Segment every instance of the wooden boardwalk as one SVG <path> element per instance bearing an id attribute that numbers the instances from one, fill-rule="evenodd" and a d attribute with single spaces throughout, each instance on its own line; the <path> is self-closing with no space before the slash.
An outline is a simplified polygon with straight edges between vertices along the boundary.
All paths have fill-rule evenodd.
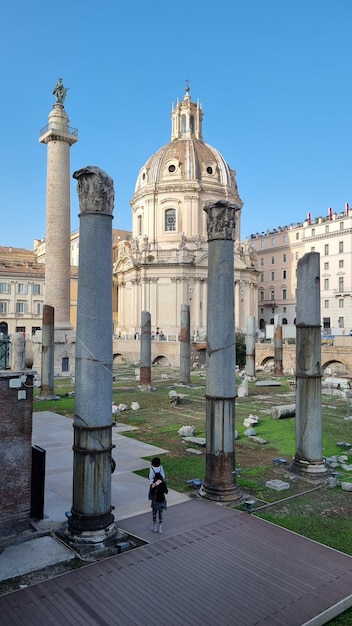
<path id="1" fill-rule="evenodd" d="M 119 527 L 149 543 L 138 548 L 58 577 L 0 597 L 0 625 L 32 625 L 133 626 L 211 626 L 285 626 L 322 625 L 352 605 L 352 558 L 245 513 L 238 512 L 200 499 L 192 499 L 169 508 L 165 515 L 163 535 L 151 533 L 151 514 L 145 514 L 123 520 Z"/>

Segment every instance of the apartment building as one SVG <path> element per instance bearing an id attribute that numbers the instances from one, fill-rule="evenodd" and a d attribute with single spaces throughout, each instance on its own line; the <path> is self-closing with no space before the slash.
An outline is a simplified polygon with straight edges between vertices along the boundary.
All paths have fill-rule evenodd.
<path id="1" fill-rule="evenodd" d="M 250 242 L 258 257 L 259 284 L 258 289 L 258 325 L 260 330 L 265 331 L 266 326 L 274 323 L 275 314 L 282 315 L 282 324 L 295 325 L 296 313 L 297 261 L 306 253 L 313 251 L 320 253 L 321 289 L 321 323 L 323 331 L 327 334 L 347 334 L 352 327 L 352 216 L 347 204 L 345 212 L 335 213 L 330 209 L 327 216 L 313 219 L 308 215 L 306 221 L 251 235 Z"/>
<path id="2" fill-rule="evenodd" d="M 0 246 L 0 334 L 10 335 L 16 332 L 23 332 L 29 338 L 42 327 L 43 306 L 45 302 L 45 267 L 43 263 L 37 261 L 36 252 L 21 248 Z M 75 325 L 77 302 L 77 268 L 71 267 L 71 322 Z"/>

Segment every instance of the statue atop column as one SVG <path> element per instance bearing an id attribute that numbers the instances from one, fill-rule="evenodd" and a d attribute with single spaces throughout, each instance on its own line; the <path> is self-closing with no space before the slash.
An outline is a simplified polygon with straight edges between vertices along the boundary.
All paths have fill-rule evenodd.
<path id="1" fill-rule="evenodd" d="M 56 97 L 56 103 L 62 104 L 63 106 L 66 96 L 67 92 L 70 88 L 65 88 L 62 81 L 62 78 L 58 78 L 58 80 L 53 90 L 53 95 L 57 96 Z"/>

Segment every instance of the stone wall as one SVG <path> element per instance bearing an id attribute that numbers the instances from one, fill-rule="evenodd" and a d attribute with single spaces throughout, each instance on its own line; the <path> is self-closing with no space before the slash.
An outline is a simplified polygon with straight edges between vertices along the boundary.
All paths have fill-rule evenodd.
<path id="1" fill-rule="evenodd" d="M 5 371 L 0 373 L 0 438 L 1 442 L 0 455 L 0 470 L 1 474 L 0 489 L 0 536 L 15 534 L 28 527 L 28 521 L 30 517 L 31 499 L 32 451 L 31 445 L 32 431 L 33 378 L 32 374 Z"/>

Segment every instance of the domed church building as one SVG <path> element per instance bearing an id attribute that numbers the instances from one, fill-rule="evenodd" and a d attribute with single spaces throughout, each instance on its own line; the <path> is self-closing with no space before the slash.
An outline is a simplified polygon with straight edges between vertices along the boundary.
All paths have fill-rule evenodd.
<path id="1" fill-rule="evenodd" d="M 115 251 L 113 274 L 114 284 L 114 336 L 125 333 L 136 334 L 140 333 L 141 311 L 149 311 L 151 315 L 152 334 L 161 333 L 166 338 L 177 339 L 180 329 L 181 305 L 190 304 L 191 340 L 204 340 L 206 333 L 208 252 L 205 203 L 222 199 L 242 207 L 236 183 L 236 173 L 226 162 L 218 150 L 204 142 L 202 129 L 203 113 L 201 104 L 192 102 L 188 85 L 183 100 L 172 106 L 171 117 L 171 141 L 159 149 L 140 169 L 131 203 L 132 211 L 132 236 L 130 240 L 121 242 Z M 237 214 L 236 239 L 234 244 L 235 264 L 235 318 L 236 330 L 245 330 L 248 316 L 257 314 L 257 276 L 255 252 L 248 243 L 242 246 L 240 242 L 241 210 Z"/>

